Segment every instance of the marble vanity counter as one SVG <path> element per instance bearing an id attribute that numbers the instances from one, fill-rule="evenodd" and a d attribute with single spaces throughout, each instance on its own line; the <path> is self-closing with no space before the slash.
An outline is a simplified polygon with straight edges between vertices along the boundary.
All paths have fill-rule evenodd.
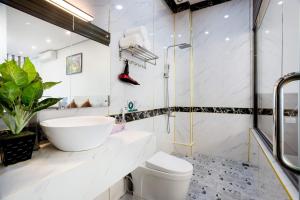
<path id="1" fill-rule="evenodd" d="M 124 131 L 110 136 L 108 140 L 101 146 L 92 150 L 80 152 L 63 152 L 56 149 L 50 145 L 35 152 L 31 160 L 13 165 L 8 167 L 0 167 L 0 200 L 18 200 L 22 199 L 27 200 L 70 200 L 91 200 L 132 171 L 141 163 L 150 157 L 155 152 L 156 146 L 156 140 L 154 135 L 148 132 L 136 131 Z"/>

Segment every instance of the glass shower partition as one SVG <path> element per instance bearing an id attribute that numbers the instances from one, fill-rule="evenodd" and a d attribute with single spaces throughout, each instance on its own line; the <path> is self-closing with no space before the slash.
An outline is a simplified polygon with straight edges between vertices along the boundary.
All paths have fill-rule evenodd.
<path id="1" fill-rule="evenodd" d="M 255 36 L 256 40 L 255 44 L 256 48 L 256 100 L 257 104 L 255 128 L 259 131 L 262 137 L 271 150 L 276 150 L 276 142 L 275 125 L 273 120 L 274 90 L 274 86 L 279 79 L 290 73 L 299 73 L 300 57 L 299 46 L 300 48 L 300 4 L 298 0 L 278 1 L 280 0 L 269 0 L 264 10 L 261 20 L 257 23 Z M 299 107 L 300 81 L 295 80 L 286 84 L 282 87 L 282 91 L 280 105 L 283 111 L 281 117 L 282 121 L 280 130 L 283 136 L 282 140 L 283 144 L 282 152 L 284 159 L 294 166 L 300 166 L 299 151 L 300 142 L 299 136 L 299 120 L 298 113 Z M 298 179 L 295 173 L 290 170 L 285 170 L 295 185 L 298 185 Z"/>

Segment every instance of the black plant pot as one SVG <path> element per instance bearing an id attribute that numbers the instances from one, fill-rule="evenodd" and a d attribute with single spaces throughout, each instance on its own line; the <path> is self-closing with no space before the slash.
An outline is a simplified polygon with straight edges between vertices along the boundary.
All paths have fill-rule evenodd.
<path id="1" fill-rule="evenodd" d="M 36 136 L 35 132 L 25 131 L 19 135 L 13 135 L 9 134 L 9 131 L 0 131 L 0 149 L 1 159 L 4 166 L 5 166 L 17 163 L 23 161 L 31 159 L 34 145 L 35 143 Z"/>

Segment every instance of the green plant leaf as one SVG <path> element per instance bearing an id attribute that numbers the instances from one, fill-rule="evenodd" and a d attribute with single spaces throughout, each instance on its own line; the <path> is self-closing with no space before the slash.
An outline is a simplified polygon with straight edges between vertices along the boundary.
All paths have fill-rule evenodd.
<path id="1" fill-rule="evenodd" d="M 61 98 L 48 98 L 46 99 L 45 99 L 38 103 L 37 104 L 34 109 L 33 112 L 37 112 L 41 110 L 45 109 L 51 106 L 56 104 L 57 103 L 61 100 L 63 99 Z"/>
<path id="2" fill-rule="evenodd" d="M 0 117 L 2 117 L 4 113 L 4 109 L 0 104 Z"/>
<path id="3" fill-rule="evenodd" d="M 44 90 L 49 89 L 58 84 L 62 82 L 46 82 L 44 83 L 43 84 L 43 88 Z"/>
<path id="4" fill-rule="evenodd" d="M 27 74 L 28 80 L 28 84 L 30 83 L 36 78 L 37 74 L 36 70 L 34 66 L 28 57 L 26 57 L 23 65 L 23 69 Z"/>
<path id="5" fill-rule="evenodd" d="M 7 98 L 12 103 L 21 95 L 21 91 L 20 89 L 14 82 L 10 81 L 5 83 L 4 83 L 2 87 L 0 89 L 0 93 L 2 94 L 0 94 L 2 98 Z"/>
<path id="6" fill-rule="evenodd" d="M 28 83 L 28 79 L 27 74 L 23 69 L 19 67 L 15 61 L 7 61 L 6 64 L 6 69 L 4 73 L 6 74 L 6 73 L 10 75 L 11 80 L 15 82 L 15 84 L 21 87 L 25 87 Z"/>
<path id="7" fill-rule="evenodd" d="M 0 65 L 0 69 L 1 77 L 5 80 L 11 80 L 11 78 L 8 71 L 6 62 L 8 61 L 5 62 L 1 64 Z"/>
<path id="8" fill-rule="evenodd" d="M 16 124 L 14 119 L 12 115 L 8 114 L 4 114 L 2 117 L 2 119 L 5 124 L 13 134 L 16 134 Z"/>
<path id="9" fill-rule="evenodd" d="M 34 102 L 36 102 L 42 97 L 43 91 L 43 85 L 41 81 L 39 80 L 32 83 L 23 89 L 22 98 L 22 102 L 27 106 L 34 104 Z"/>

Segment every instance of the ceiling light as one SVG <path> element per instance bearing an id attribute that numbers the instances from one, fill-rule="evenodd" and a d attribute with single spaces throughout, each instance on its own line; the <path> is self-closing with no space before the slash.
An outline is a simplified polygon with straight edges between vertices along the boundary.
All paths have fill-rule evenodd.
<path id="1" fill-rule="evenodd" d="M 209 35 L 209 31 L 205 31 L 205 33 L 204 31 L 205 35 Z"/>
<path id="2" fill-rule="evenodd" d="M 277 4 L 279 5 L 281 5 L 285 2 L 281 1 L 278 1 Z"/>
<path id="3" fill-rule="evenodd" d="M 178 34 L 178 37 L 181 38 L 183 36 L 180 34 Z"/>
<path id="4" fill-rule="evenodd" d="M 224 19 L 228 19 L 229 17 L 229 15 L 224 15 Z"/>
<path id="5" fill-rule="evenodd" d="M 265 34 L 269 34 L 271 32 L 269 30 L 265 30 Z"/>
<path id="6" fill-rule="evenodd" d="M 25 25 L 30 25 L 31 23 L 30 22 L 26 22 Z"/>
<path id="7" fill-rule="evenodd" d="M 70 31 L 66 31 L 65 34 L 67 35 L 71 35 L 71 32 Z"/>
<path id="8" fill-rule="evenodd" d="M 231 38 L 227 37 L 226 36 L 225 41 L 230 41 L 230 39 Z"/>
<path id="9" fill-rule="evenodd" d="M 169 36 L 172 38 L 175 36 L 172 34 Z"/>
<path id="10" fill-rule="evenodd" d="M 124 9 L 123 8 L 123 6 L 119 4 L 117 5 L 115 5 L 115 9 L 120 10 Z"/>
<path id="11" fill-rule="evenodd" d="M 51 43 L 52 42 L 51 39 L 46 39 L 46 43 Z"/>
<path id="12" fill-rule="evenodd" d="M 84 21 L 89 21 L 87 22 L 93 21 L 94 17 L 90 15 L 73 5 L 64 0 L 45 0 L 48 2 L 54 5 L 76 17 Z"/>
<path id="13" fill-rule="evenodd" d="M 36 49 L 36 46 L 34 46 L 30 47 L 34 50 Z"/>

